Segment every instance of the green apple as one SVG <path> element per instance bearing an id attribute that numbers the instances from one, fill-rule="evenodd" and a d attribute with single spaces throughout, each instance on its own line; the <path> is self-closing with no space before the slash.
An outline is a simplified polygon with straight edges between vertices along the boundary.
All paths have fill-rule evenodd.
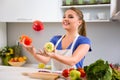
<path id="1" fill-rule="evenodd" d="M 70 80 L 81 80 L 80 76 L 81 74 L 79 71 L 75 70 L 71 70 L 69 76 L 70 76 Z"/>
<path id="2" fill-rule="evenodd" d="M 44 45 L 44 49 L 45 48 L 47 52 L 53 52 L 54 50 L 54 44 L 52 42 L 48 42 Z"/>
<path id="3" fill-rule="evenodd" d="M 39 63 L 38 66 L 38 68 L 45 68 L 45 64 L 43 63 Z"/>

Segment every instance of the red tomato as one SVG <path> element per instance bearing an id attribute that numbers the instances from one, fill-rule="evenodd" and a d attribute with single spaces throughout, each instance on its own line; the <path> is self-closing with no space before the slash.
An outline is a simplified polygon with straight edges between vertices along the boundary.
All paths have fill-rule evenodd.
<path id="1" fill-rule="evenodd" d="M 33 26 L 32 26 L 35 31 L 39 31 L 44 29 L 43 23 L 41 21 L 37 20 L 33 22 Z"/>
<path id="2" fill-rule="evenodd" d="M 86 75 L 86 74 L 83 68 L 78 68 L 77 70 L 81 73 L 81 77 L 85 77 Z"/>
<path id="3" fill-rule="evenodd" d="M 67 77 L 69 76 L 69 69 L 64 69 L 62 72 L 62 76 Z"/>

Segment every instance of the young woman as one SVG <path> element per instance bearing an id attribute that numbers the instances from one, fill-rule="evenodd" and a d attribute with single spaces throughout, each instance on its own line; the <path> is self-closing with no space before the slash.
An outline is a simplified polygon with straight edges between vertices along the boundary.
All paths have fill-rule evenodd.
<path id="1" fill-rule="evenodd" d="M 36 50 L 33 46 L 31 47 L 26 47 L 25 45 L 25 47 L 27 50 L 28 51 L 39 61 L 46 64 L 51 60 L 52 68 L 52 70 L 58 71 L 61 70 L 68 68 L 74 67 L 75 68 L 82 67 L 83 65 L 83 63 L 85 56 L 88 52 L 89 51 L 91 51 L 91 41 L 86 36 L 86 29 L 85 22 L 83 18 L 83 15 L 81 11 L 73 7 L 69 8 L 69 9 L 65 11 L 63 18 L 62 25 L 63 27 L 66 31 L 67 32 L 63 35 L 57 35 L 53 37 L 50 41 L 51 42 L 55 45 L 55 49 L 54 52 L 50 53 L 46 52 L 45 48 L 44 51 L 40 50 L 39 52 L 36 52 Z"/>

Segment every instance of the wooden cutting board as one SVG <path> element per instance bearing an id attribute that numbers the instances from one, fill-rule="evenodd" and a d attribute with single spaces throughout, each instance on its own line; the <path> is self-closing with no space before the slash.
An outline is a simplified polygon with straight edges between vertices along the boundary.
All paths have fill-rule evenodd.
<path id="1" fill-rule="evenodd" d="M 41 79 L 46 80 L 54 80 L 60 76 L 60 74 L 49 72 L 41 72 L 29 73 L 23 72 L 25 73 L 21 73 L 25 76 L 27 76 L 31 78 Z"/>

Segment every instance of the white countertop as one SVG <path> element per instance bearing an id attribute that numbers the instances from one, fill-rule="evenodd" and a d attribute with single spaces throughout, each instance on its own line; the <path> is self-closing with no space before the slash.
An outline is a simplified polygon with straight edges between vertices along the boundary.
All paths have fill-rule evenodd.
<path id="1" fill-rule="evenodd" d="M 26 76 L 22 74 L 24 73 L 35 73 L 39 71 L 51 71 L 49 68 L 48 70 L 46 66 L 46 69 L 42 69 L 38 68 L 38 64 L 26 64 L 21 67 L 6 66 L 0 65 L 0 80 L 41 80 L 43 79 L 39 79 L 31 78 L 30 76 Z M 54 72 L 61 73 L 61 71 L 60 71 L 56 71 Z M 45 65 L 49 67 L 51 65 Z M 60 79 L 58 80 L 62 80 L 64 79 Z"/>
<path id="2" fill-rule="evenodd" d="M 34 68 L 36 66 L 34 65 L 34 67 L 31 67 L 31 65 L 26 65 L 25 67 L 12 67 L 12 66 L 2 66 L 2 65 L 0 66 L 0 80 L 38 80 L 38 79 L 33 79 L 27 76 L 25 76 L 22 74 L 23 72 L 29 72 L 32 73 L 32 72 L 38 72 L 40 69 Z M 33 65 L 32 66 L 33 66 Z M 40 80 L 40 79 L 39 80 Z"/>

